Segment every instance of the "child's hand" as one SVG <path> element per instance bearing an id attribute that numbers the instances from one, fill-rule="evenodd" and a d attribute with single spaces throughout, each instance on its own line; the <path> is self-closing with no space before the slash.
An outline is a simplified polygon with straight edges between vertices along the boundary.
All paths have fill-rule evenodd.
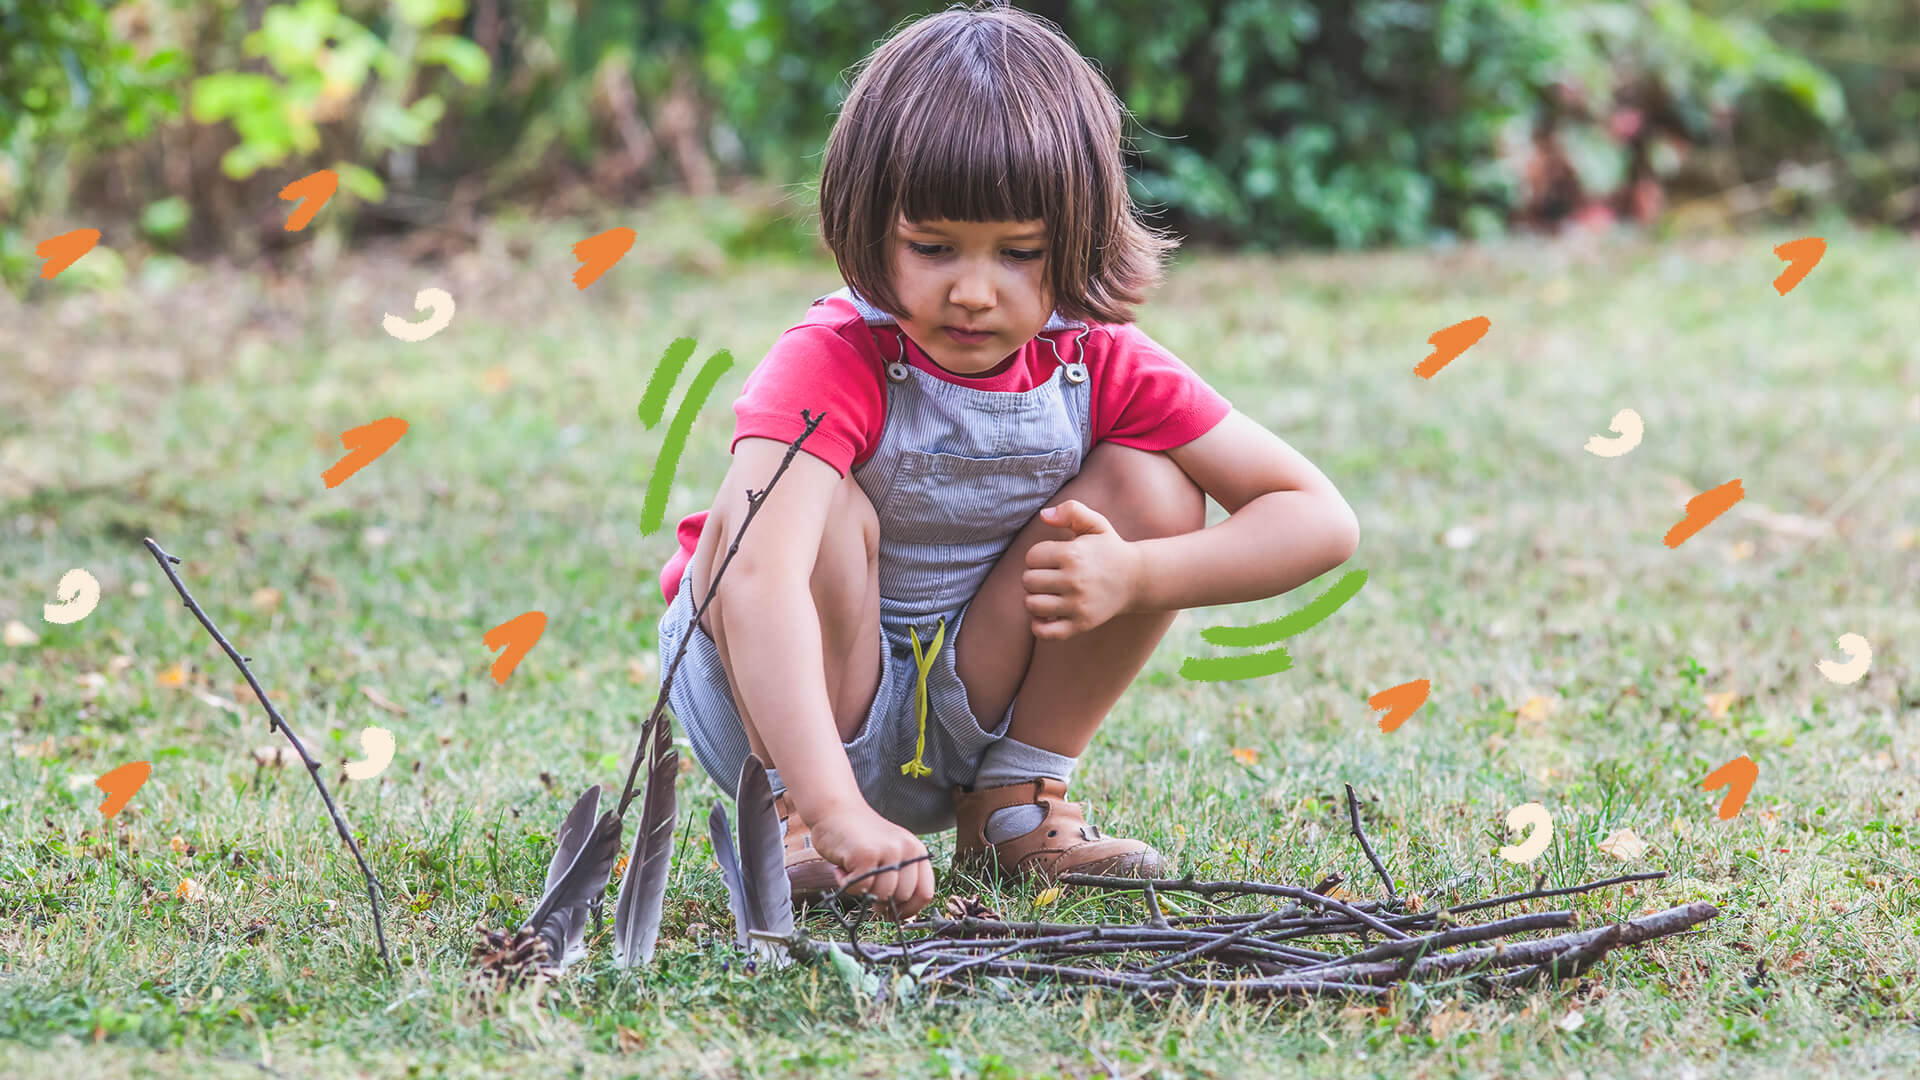
<path id="1" fill-rule="evenodd" d="M 810 824 L 815 851 L 839 868 L 842 883 L 867 871 L 917 858 L 924 860 L 899 870 L 879 874 L 849 886 L 848 893 L 869 895 L 884 912 L 891 902 L 897 919 L 909 918 L 931 902 L 934 890 L 934 873 L 924 843 L 911 832 L 886 820 L 863 803 Z"/>
<path id="2" fill-rule="evenodd" d="M 1036 638 L 1064 639 L 1091 629 L 1128 609 L 1136 593 L 1141 568 L 1138 548 L 1118 535 L 1106 518 L 1077 500 L 1069 499 L 1041 511 L 1042 522 L 1072 532 L 1068 539 L 1038 541 L 1028 549 L 1022 583 L 1027 592 L 1026 607 L 1032 618 L 1032 632 Z"/>

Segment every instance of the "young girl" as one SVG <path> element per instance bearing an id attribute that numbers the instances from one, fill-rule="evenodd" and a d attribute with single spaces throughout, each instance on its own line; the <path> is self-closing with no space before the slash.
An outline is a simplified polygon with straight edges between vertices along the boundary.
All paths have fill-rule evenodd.
<path id="1" fill-rule="evenodd" d="M 1172 870 L 1151 846 L 1102 833 L 1065 794 L 1078 757 L 1182 608 L 1257 600 L 1289 591 L 1346 561 L 1358 542 L 1355 516 L 1326 477 L 1131 323 L 1174 242 L 1136 221 L 1121 160 L 1121 103 L 1053 23 L 994 3 L 926 16 L 895 34 L 864 62 L 827 143 L 820 186 L 823 233 L 848 286 L 821 299 L 775 343 L 736 399 L 732 464 L 710 511 L 687 516 L 660 584 L 669 605 L 659 629 L 663 671 L 686 633 L 694 634 L 668 696 L 704 769 L 730 793 L 749 749 L 771 765 L 796 897 L 816 896 L 847 878 L 927 854 L 919 835 L 958 825 L 955 864 L 1019 876 L 1085 872 L 1157 877 Z M 825 415 L 750 524 L 701 622 L 690 618 L 746 511 L 748 489 L 763 489 L 805 423 L 802 410 Z M 853 886 L 909 916 L 932 899 L 935 875 L 926 860 Z M 1231 516 L 1206 528 L 1207 495 Z"/>

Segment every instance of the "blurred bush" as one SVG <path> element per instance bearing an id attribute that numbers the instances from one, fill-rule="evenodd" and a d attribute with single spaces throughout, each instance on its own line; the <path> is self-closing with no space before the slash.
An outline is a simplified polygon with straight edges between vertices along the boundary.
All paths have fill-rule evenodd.
<path id="1" fill-rule="evenodd" d="M 1920 224 L 1920 0 L 1036 0 L 1024 6 L 1057 22 L 1104 71 L 1139 122 L 1128 153 L 1138 196 L 1194 240 L 1260 247 L 1412 243 L 1576 220 L 1653 220 L 1675 209 L 1724 217 L 1836 207 L 1875 220 Z M 804 247 L 807 193 L 851 64 L 896 27 L 939 6 L 900 0 L 292 0 L 134 0 L 109 7 L 81 0 L 0 0 L 0 217 L 9 222 L 82 208 L 159 247 L 250 254 L 287 244 L 277 188 L 319 167 L 334 167 L 363 204 L 337 216 L 361 233 L 432 226 L 433 242 L 461 242 L 482 214 L 513 204 L 551 213 L 625 202 L 671 184 L 701 196 L 742 181 L 784 187 L 797 204 L 728 226 L 730 251 Z M 19 243 L 0 233 L 0 270 Z"/>

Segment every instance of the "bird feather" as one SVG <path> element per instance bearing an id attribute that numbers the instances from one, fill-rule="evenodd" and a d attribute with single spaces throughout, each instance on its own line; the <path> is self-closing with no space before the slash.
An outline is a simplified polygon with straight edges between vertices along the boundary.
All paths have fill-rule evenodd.
<path id="1" fill-rule="evenodd" d="M 786 875 L 782 829 L 766 768 L 756 755 L 749 753 L 744 761 L 736 792 L 736 809 L 739 816 L 739 862 L 745 913 L 752 929 L 790 937 L 794 928 L 790 882 Z M 771 956 L 785 955 L 776 943 L 755 939 L 756 950 Z"/>
<path id="2" fill-rule="evenodd" d="M 551 892 L 563 873 L 571 864 L 591 834 L 597 815 L 601 787 L 596 783 L 585 791 L 562 822 L 557 839 L 557 845 L 552 857 L 543 887 L 543 893 Z"/>
<path id="3" fill-rule="evenodd" d="M 614 919 L 614 950 L 616 967 L 624 968 L 650 963 L 656 944 L 670 865 L 677 808 L 675 789 L 679 758 L 672 746 L 669 726 L 662 717 L 655 727 L 649 758 L 650 762 L 638 829 L 616 900 Z"/>
<path id="4" fill-rule="evenodd" d="M 741 873 L 734 846 L 731 823 L 721 802 L 716 800 L 709 815 L 709 831 L 714 851 L 728 895 L 729 905 L 735 919 L 737 944 L 743 948 L 749 947 L 753 941 L 749 932 L 752 927 L 747 916 Z"/>
<path id="5" fill-rule="evenodd" d="M 580 840 L 576 851 L 554 883 L 546 890 L 522 930 L 532 929 L 546 942 L 548 955 L 556 966 L 562 969 L 585 955 L 584 936 L 590 902 L 604 893 L 619 848 L 621 821 L 611 809 L 601 815 L 592 831 Z M 597 787 L 582 796 L 575 806 L 598 804 Z"/>

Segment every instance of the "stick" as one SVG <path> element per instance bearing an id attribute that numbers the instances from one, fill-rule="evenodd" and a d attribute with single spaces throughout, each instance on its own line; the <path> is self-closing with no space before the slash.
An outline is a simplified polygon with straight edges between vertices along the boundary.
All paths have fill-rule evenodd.
<path id="1" fill-rule="evenodd" d="M 1195 882 L 1189 879 L 1141 879 L 1112 876 L 1069 873 L 1060 876 L 1062 882 L 1118 890 L 1151 889 L 1205 893 L 1210 890 L 1276 895 L 1304 901 L 1338 912 L 1360 922 L 1392 939 L 1406 939 L 1409 935 L 1375 917 L 1342 902 L 1296 886 L 1246 882 Z"/>
<path id="2" fill-rule="evenodd" d="M 824 410 L 816 415 L 802 409 L 801 415 L 806 421 L 806 428 L 791 444 L 767 485 L 758 492 L 748 491 L 749 505 L 721 563 L 715 571 L 702 601 L 693 612 L 688 628 L 663 676 L 655 704 L 643 725 L 639 741 L 616 813 L 620 818 L 636 795 L 636 783 L 656 724 L 664 722 L 664 713 L 671 681 L 694 635 L 694 629 L 715 596 L 723 574 L 737 553 L 744 532 L 774 485 L 784 473 L 804 442 L 826 416 Z"/>
<path id="3" fill-rule="evenodd" d="M 1351 784 L 1344 784 L 1347 800 L 1352 830 L 1364 853 L 1385 886 L 1387 893 L 1386 907 L 1397 907 L 1398 900 L 1393 881 L 1372 847 L 1361 825 L 1358 800 Z"/>
<path id="4" fill-rule="evenodd" d="M 240 655 L 197 603 L 171 565 L 180 563 L 180 559 L 168 553 L 151 537 L 146 537 L 145 544 L 187 606 L 239 669 L 270 716 L 270 729 L 282 733 L 300 756 L 320 794 L 337 831 L 349 848 L 364 878 L 375 925 L 378 950 L 390 977 L 394 970 L 386 945 L 375 877 L 320 775 L 321 763 L 312 757 L 275 708 L 250 669 L 246 658 Z"/>
<path id="5" fill-rule="evenodd" d="M 1646 880 L 1655 880 L 1668 876 L 1665 870 L 1630 874 L 1560 889 L 1544 890 L 1539 889 L 1442 909 L 1429 913 L 1437 915 L 1441 911 L 1458 914 L 1531 899 L 1539 899 L 1581 893 L 1615 885 Z"/>

